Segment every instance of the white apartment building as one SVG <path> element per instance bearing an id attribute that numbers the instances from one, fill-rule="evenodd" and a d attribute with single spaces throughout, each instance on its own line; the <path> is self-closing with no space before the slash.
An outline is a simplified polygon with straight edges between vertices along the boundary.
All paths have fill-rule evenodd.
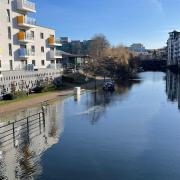
<path id="1" fill-rule="evenodd" d="M 168 60 L 167 65 L 170 66 L 179 66 L 180 64 L 180 32 L 176 31 L 171 32 L 169 34 L 169 38 L 167 42 L 168 52 Z"/>
<path id="2" fill-rule="evenodd" d="M 0 0 L 0 96 L 2 85 L 9 93 L 9 87 L 13 81 L 17 86 L 17 90 L 19 89 L 18 84 L 22 81 L 30 81 L 33 85 L 36 81 L 36 77 L 48 78 L 54 79 L 60 75 L 60 61 L 62 57 L 61 52 L 57 50 L 57 46 L 61 46 L 61 42 L 55 38 L 55 30 L 37 25 L 36 19 L 31 16 L 36 12 L 36 7 L 35 3 L 27 0 Z M 26 85 L 31 87 L 31 84 Z M 35 78 L 31 79 L 31 77 L 35 77 Z"/>

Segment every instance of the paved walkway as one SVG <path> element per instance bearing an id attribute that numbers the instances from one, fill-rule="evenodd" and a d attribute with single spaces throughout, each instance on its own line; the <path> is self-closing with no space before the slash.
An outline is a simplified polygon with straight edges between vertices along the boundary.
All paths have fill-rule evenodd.
<path id="1" fill-rule="evenodd" d="M 44 101 L 48 101 L 57 99 L 60 96 L 65 96 L 73 94 L 73 90 L 64 90 L 66 91 L 54 92 L 40 96 L 36 97 L 32 97 L 31 99 L 21 100 L 23 101 L 14 102 L 0 106 L 0 115 L 5 115 L 10 112 L 12 112 L 29 107 L 40 104 Z"/>
<path id="2" fill-rule="evenodd" d="M 55 100 L 59 97 L 67 96 L 69 95 L 73 95 L 73 89 L 68 89 L 70 90 L 65 90 L 57 92 L 53 92 L 43 95 L 37 97 L 33 97 L 29 99 L 27 99 L 20 101 L 10 103 L 3 105 L 0 106 L 0 116 L 7 115 L 7 113 L 13 112 L 15 111 L 29 107 L 36 106 L 34 105 L 39 105 L 43 102 L 46 101 Z M 86 89 L 90 89 L 94 88 L 94 82 L 90 82 L 90 83 L 85 84 L 81 86 L 82 88 Z M 102 85 L 104 81 L 102 77 L 97 77 L 97 86 L 98 86 Z"/>

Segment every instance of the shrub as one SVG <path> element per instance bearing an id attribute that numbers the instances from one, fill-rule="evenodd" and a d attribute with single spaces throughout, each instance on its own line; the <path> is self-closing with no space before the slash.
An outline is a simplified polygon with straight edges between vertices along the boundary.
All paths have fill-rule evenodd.
<path id="1" fill-rule="evenodd" d="M 55 85 L 53 84 L 43 83 L 45 84 L 40 85 L 42 86 L 37 86 L 33 89 L 34 93 L 40 93 L 52 91 L 56 89 Z"/>
<path id="2" fill-rule="evenodd" d="M 10 93 L 8 94 L 3 95 L 3 100 L 8 101 L 6 100 L 11 100 L 15 99 L 13 95 L 13 94 Z"/>
<path id="3" fill-rule="evenodd" d="M 27 95 L 28 94 L 24 91 L 21 91 L 17 92 L 13 93 L 15 94 L 11 93 L 3 95 L 3 100 L 12 100 L 22 97 L 26 97 Z"/>
<path id="4" fill-rule="evenodd" d="M 37 86 L 33 89 L 34 93 L 42 93 L 44 88 L 43 86 Z"/>

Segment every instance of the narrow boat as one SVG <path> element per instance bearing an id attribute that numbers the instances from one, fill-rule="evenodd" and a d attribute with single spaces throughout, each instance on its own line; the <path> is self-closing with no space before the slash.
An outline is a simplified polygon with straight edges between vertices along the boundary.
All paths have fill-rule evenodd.
<path id="1" fill-rule="evenodd" d="M 115 83 L 112 81 L 107 81 L 109 82 L 105 82 L 103 86 L 103 90 L 106 91 L 110 91 L 111 92 L 115 91 Z"/>

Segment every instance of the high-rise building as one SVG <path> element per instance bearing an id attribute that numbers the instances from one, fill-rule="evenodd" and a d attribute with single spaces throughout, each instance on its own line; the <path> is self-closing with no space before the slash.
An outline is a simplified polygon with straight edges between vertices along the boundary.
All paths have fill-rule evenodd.
<path id="1" fill-rule="evenodd" d="M 37 25 L 36 20 L 33 15 L 36 11 L 36 7 L 35 3 L 28 0 L 0 0 L 0 96 L 2 85 L 8 92 L 9 90 L 8 86 L 13 83 L 17 84 L 17 89 L 19 89 L 18 84 L 22 80 L 27 82 L 31 81 L 35 82 L 37 78 L 31 79 L 31 77 L 35 77 L 52 78 L 56 77 L 59 71 L 56 70 L 60 67 L 60 60 L 62 57 L 61 53 L 57 47 L 62 46 L 61 41 L 55 38 L 55 30 Z M 27 86 L 31 86 L 28 82 Z"/>

